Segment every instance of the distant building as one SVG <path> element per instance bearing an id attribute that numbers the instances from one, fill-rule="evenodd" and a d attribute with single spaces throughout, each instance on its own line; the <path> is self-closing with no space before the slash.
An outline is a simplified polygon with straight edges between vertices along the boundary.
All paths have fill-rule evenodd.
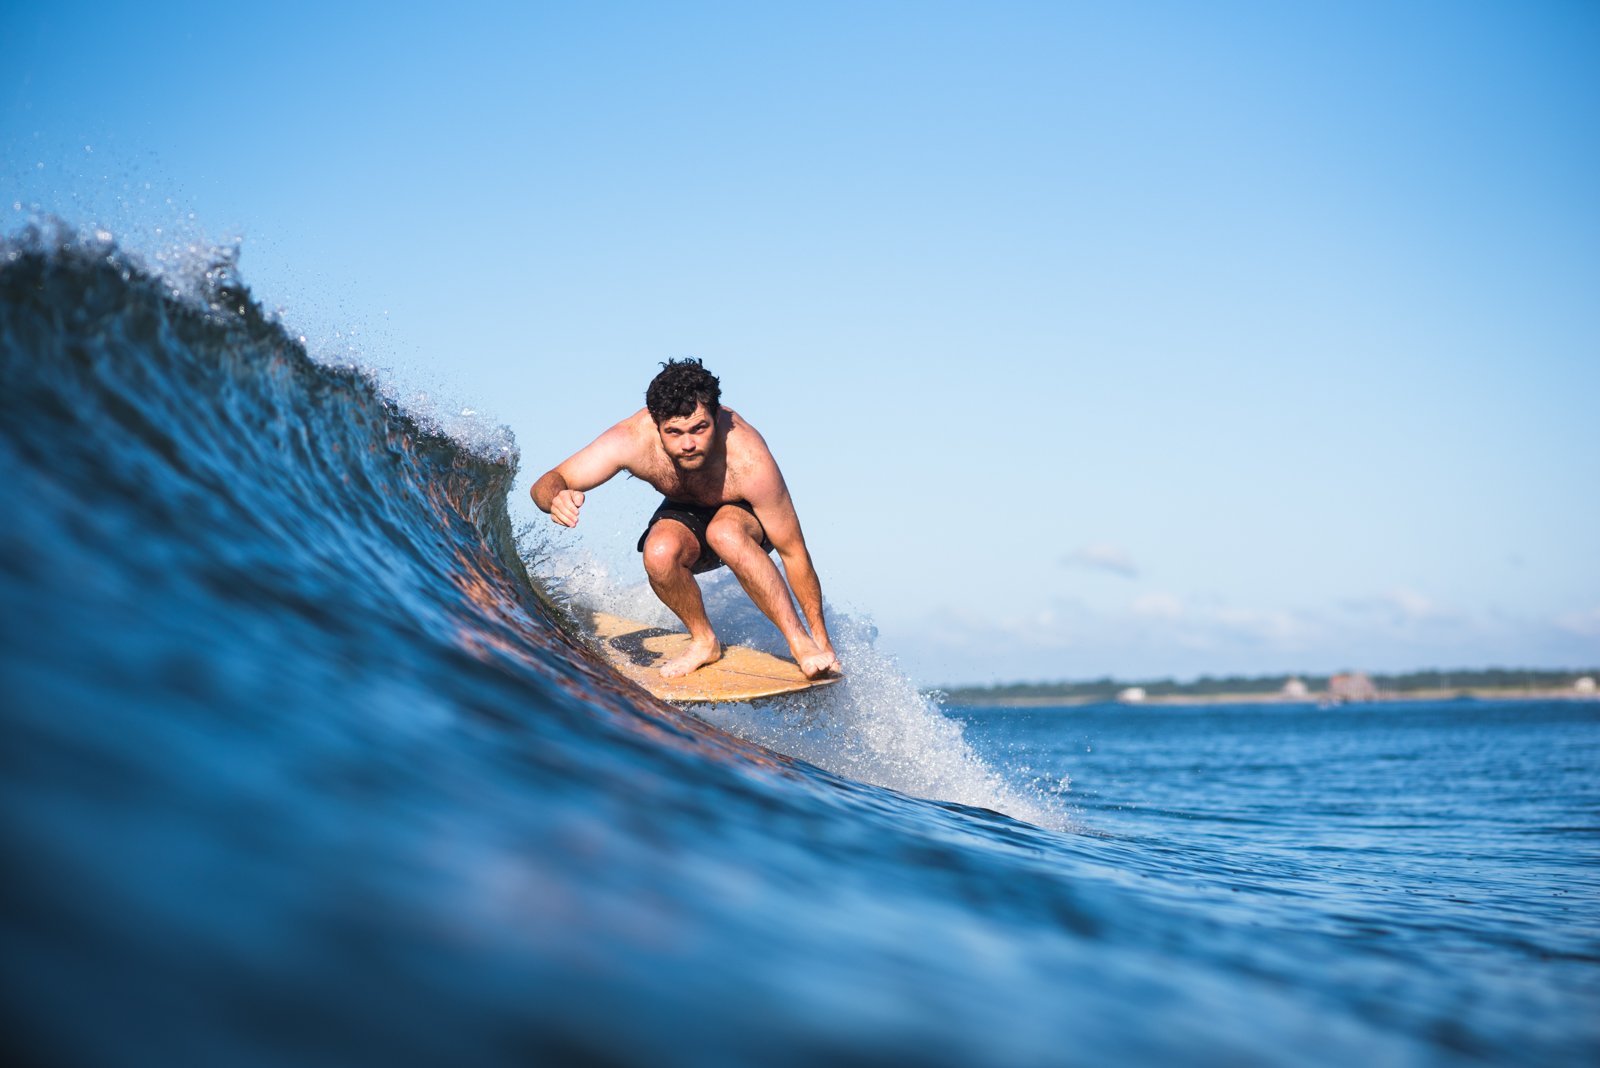
<path id="1" fill-rule="evenodd" d="M 1309 694 L 1308 687 L 1302 680 L 1296 677 L 1290 677 L 1280 690 L 1280 695 L 1284 700 L 1297 701 L 1308 699 Z"/>
<path id="2" fill-rule="evenodd" d="M 1591 676 L 1584 676 L 1579 678 L 1574 682 L 1573 687 L 1574 691 L 1580 694 L 1592 695 L 1597 692 L 1597 683 L 1595 678 Z"/>
<path id="3" fill-rule="evenodd" d="M 1365 702 L 1376 700 L 1378 692 L 1370 677 L 1360 672 L 1334 674 L 1330 679 L 1328 686 L 1328 698 L 1336 703 Z"/>
<path id="4" fill-rule="evenodd" d="M 1137 686 L 1133 686 L 1121 690 L 1117 695 L 1116 700 L 1121 703 L 1136 703 L 1143 702 L 1147 696 L 1145 689 Z"/>

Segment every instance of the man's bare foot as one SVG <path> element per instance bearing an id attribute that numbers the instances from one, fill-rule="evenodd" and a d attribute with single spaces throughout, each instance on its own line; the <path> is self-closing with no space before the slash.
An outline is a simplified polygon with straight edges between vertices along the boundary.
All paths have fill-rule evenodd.
<path id="1" fill-rule="evenodd" d="M 720 659 L 722 650 L 719 641 L 713 637 L 704 641 L 692 640 L 683 654 L 669 661 L 659 669 L 659 674 L 664 678 L 682 677 L 701 667 Z"/>
<path id="2" fill-rule="evenodd" d="M 798 662 L 801 669 L 808 679 L 817 679 L 830 675 L 842 674 L 842 669 L 836 657 L 831 652 L 820 652 L 813 655 L 802 658 Z"/>
<path id="3" fill-rule="evenodd" d="M 832 649 L 817 646 L 814 641 L 808 639 L 803 646 L 791 645 L 791 652 L 797 664 L 808 679 L 817 679 L 830 674 L 842 674 L 842 669 Z"/>

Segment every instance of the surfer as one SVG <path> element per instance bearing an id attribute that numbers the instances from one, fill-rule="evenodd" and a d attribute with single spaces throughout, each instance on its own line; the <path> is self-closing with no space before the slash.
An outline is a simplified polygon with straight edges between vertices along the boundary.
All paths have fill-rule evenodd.
<path id="1" fill-rule="evenodd" d="M 816 679 L 841 670 L 826 630 L 821 589 L 790 495 L 777 465 L 761 435 L 737 413 L 720 405 L 720 382 L 698 359 L 668 360 L 646 390 L 646 405 L 540 478 L 531 487 L 532 500 L 558 524 L 575 528 L 586 493 L 625 470 L 665 495 L 638 543 L 652 589 L 689 630 L 689 650 L 660 667 L 662 677 L 680 677 L 722 657 L 721 645 L 707 617 L 695 575 L 728 565 L 752 600 L 781 631 L 797 664 L 808 678 Z M 782 575 L 769 555 L 775 549 L 785 565 Z M 806 620 L 803 624 L 790 597 L 791 590 Z"/>

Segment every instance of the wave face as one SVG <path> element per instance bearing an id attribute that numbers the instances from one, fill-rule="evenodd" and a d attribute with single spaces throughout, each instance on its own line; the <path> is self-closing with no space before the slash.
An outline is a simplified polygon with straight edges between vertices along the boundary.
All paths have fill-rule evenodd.
<path id="1" fill-rule="evenodd" d="M 6 870 L 0 967 L 9 1040 L 47 1063 L 114 1064 L 1011 1064 L 1269 1060 L 1449 1060 L 1455 1047 L 1322 983 L 1305 995 L 1254 955 L 1226 910 L 1185 905 L 1193 858 L 1153 842 L 1114 842 L 1049 826 L 1061 809 L 988 773 L 950 725 L 912 700 L 881 659 L 854 677 L 832 708 L 718 709 L 700 719 L 655 702 L 616 678 L 587 651 L 520 559 L 505 508 L 517 461 L 509 436 L 485 431 L 468 442 L 398 408 L 361 372 L 318 364 L 253 302 L 225 257 L 176 282 L 99 237 L 45 228 L 0 245 L 0 458 L 6 522 L 0 525 L 0 640 L 5 694 L 0 752 Z M 1427 961 L 1402 972 L 1401 993 L 1432 975 Z M 1340 967 L 1337 936 L 1316 944 Z"/>
<path id="2" fill-rule="evenodd" d="M 923 801 L 843 778 L 737 738 L 632 690 L 574 641 L 519 559 L 505 505 L 517 465 L 509 436 L 465 445 L 400 410 L 361 372 L 320 365 L 260 310 L 223 257 L 195 278 L 164 277 L 100 236 L 49 229 L 24 232 L 0 248 L 0 420 L 7 523 L 0 527 L 5 687 L 4 791 L 8 856 L 29 858 L 6 880 L 6 982 L 11 1014 L 36 1048 L 81 1062 L 278 1063 L 329 1048 L 391 1061 L 577 1059 L 696 1063 L 808 1059 L 872 1034 L 933 1056 L 920 1013 L 898 1019 L 878 987 L 944 966 L 897 923 L 851 935 L 863 907 L 895 913 L 895 899 L 924 898 L 918 917 L 978 874 L 952 838 L 1030 842 L 1047 833 L 981 810 Z M 1002 999 L 982 997 L 966 1014 L 1007 1013 Z"/>

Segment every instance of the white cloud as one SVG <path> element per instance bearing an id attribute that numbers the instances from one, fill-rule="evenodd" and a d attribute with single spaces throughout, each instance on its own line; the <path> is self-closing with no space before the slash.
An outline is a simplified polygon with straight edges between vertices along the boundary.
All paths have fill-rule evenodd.
<path id="1" fill-rule="evenodd" d="M 1438 617 L 1447 614 L 1430 598 L 1414 590 L 1402 587 L 1389 591 L 1383 598 L 1396 613 L 1406 620 L 1417 621 Z"/>
<path id="2" fill-rule="evenodd" d="M 1111 605 L 1042 598 L 1023 609 L 992 612 L 980 601 L 924 617 L 903 635 L 920 679 L 940 683 L 1113 676 L 1132 679 L 1170 675 L 1334 670 L 1401 671 L 1436 665 L 1476 666 L 1510 662 L 1530 664 L 1594 663 L 1600 652 L 1600 605 L 1535 619 L 1461 608 L 1404 586 L 1325 609 L 1269 603 L 1243 604 L 1194 592 L 1151 591 Z"/>
<path id="3" fill-rule="evenodd" d="M 1586 611 L 1575 611 L 1560 615 L 1554 621 L 1555 626 L 1564 631 L 1583 637 L 1600 638 L 1600 606 Z"/>
<path id="4" fill-rule="evenodd" d="M 1211 612 L 1210 622 L 1237 635 L 1280 646 L 1289 647 L 1315 635 L 1317 628 L 1313 623 L 1295 612 L 1279 609 L 1224 608 Z"/>
<path id="5" fill-rule="evenodd" d="M 1126 551 L 1118 546 L 1107 543 L 1094 543 L 1077 548 L 1065 557 L 1062 562 L 1070 567 L 1077 567 L 1108 572 L 1130 578 L 1135 578 L 1140 574 L 1137 566 Z"/>
<path id="6" fill-rule="evenodd" d="M 1417 624 L 1459 622 L 1462 618 L 1461 613 L 1410 587 L 1397 587 L 1378 595 L 1347 600 L 1344 607 L 1357 612 L 1388 616 L 1396 626 L 1408 626 Z"/>
<path id="7" fill-rule="evenodd" d="M 1130 610 L 1134 616 L 1145 619 L 1155 619 L 1171 621 L 1181 618 L 1185 613 L 1185 607 L 1181 599 L 1169 593 L 1154 592 L 1139 596 L 1130 604 Z"/>

